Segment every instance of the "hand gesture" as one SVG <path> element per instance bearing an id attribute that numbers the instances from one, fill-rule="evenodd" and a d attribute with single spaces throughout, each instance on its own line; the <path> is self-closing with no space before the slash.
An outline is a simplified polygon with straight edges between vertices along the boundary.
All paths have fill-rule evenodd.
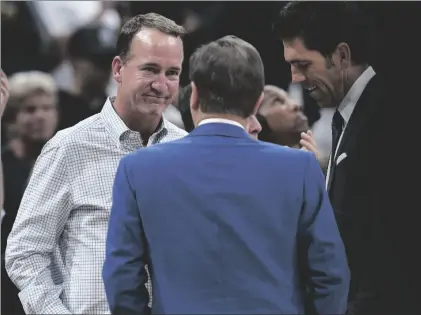
<path id="1" fill-rule="evenodd" d="M 312 133 L 309 129 L 306 133 L 304 132 L 301 133 L 301 137 L 300 144 L 302 147 L 301 149 L 307 151 L 313 152 L 316 156 L 317 159 L 319 159 L 319 155 L 317 149 L 316 143 L 312 135 Z"/>

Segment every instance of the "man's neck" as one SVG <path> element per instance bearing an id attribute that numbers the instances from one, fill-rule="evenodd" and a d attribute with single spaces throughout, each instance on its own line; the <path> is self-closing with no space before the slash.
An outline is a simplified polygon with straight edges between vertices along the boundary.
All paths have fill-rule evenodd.
<path id="1" fill-rule="evenodd" d="M 357 65 L 352 67 L 347 73 L 347 75 L 344 82 L 344 96 L 348 93 L 352 86 L 357 80 L 364 72 L 369 66 L 368 64 L 363 64 L 365 65 Z"/>
<path id="2" fill-rule="evenodd" d="M 35 161 L 41 152 L 42 149 L 45 143 L 43 142 L 37 142 L 33 141 L 25 140 L 21 138 L 14 138 L 9 141 L 9 146 L 12 151 L 17 158 L 23 160 L 25 160 L 31 162 L 35 162 Z"/>
<path id="3" fill-rule="evenodd" d="M 125 124 L 130 130 L 138 132 L 141 136 L 143 144 L 145 145 L 148 143 L 149 139 L 158 129 L 162 120 L 162 116 L 143 115 L 138 112 L 134 113 L 129 111 L 122 101 L 116 98 L 114 102 L 113 106 L 116 112 Z"/>
<path id="4" fill-rule="evenodd" d="M 240 124 L 246 129 L 247 124 L 247 120 L 238 116 L 230 114 L 214 114 L 200 113 L 198 118 L 196 119 L 195 124 L 197 126 L 198 126 L 200 122 L 205 120 L 208 119 L 219 119 L 230 120 L 236 122 Z"/>

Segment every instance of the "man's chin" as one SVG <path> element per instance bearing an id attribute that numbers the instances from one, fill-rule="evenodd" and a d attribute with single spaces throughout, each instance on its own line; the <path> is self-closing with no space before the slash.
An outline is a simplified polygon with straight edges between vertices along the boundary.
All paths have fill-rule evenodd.
<path id="1" fill-rule="evenodd" d="M 149 103 L 145 105 L 147 106 L 142 105 L 142 106 L 139 110 L 143 115 L 154 116 L 161 116 L 167 108 L 168 108 L 169 104 L 155 103 Z"/>

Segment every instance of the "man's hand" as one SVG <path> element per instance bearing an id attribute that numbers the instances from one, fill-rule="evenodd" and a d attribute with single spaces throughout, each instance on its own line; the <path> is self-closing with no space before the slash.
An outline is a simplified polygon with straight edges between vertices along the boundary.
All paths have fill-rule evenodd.
<path id="1" fill-rule="evenodd" d="M 319 155 L 317 149 L 316 143 L 313 137 L 312 138 L 312 133 L 309 129 L 306 133 L 304 132 L 301 133 L 301 137 L 300 144 L 302 147 L 301 149 L 307 151 L 313 152 L 316 156 L 318 160 L 319 159 Z"/>
<path id="2" fill-rule="evenodd" d="M 0 89 L 1 93 L 0 98 L 0 118 L 3 116 L 4 110 L 9 98 L 9 94 L 8 81 L 6 76 L 2 69 L 1 71 L 0 69 Z"/>

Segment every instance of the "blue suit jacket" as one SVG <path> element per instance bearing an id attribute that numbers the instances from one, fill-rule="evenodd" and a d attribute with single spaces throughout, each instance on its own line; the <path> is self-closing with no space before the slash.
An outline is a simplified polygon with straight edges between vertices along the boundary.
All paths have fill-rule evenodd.
<path id="1" fill-rule="evenodd" d="M 315 156 L 311 153 L 253 140 L 243 129 L 229 124 L 213 123 L 200 126 L 183 139 L 142 149 L 122 159 L 118 168 L 113 191 L 113 202 L 107 239 L 106 257 L 103 274 L 106 292 L 112 314 L 145 314 L 151 311 L 156 314 L 303 314 L 306 303 L 322 314 L 338 314 L 345 313 L 349 282 L 349 272 L 344 249 L 325 189 L 324 178 Z M 150 268 L 153 291 L 152 311 L 147 308 L 149 297 L 144 285 L 147 280 L 146 263 Z"/>

